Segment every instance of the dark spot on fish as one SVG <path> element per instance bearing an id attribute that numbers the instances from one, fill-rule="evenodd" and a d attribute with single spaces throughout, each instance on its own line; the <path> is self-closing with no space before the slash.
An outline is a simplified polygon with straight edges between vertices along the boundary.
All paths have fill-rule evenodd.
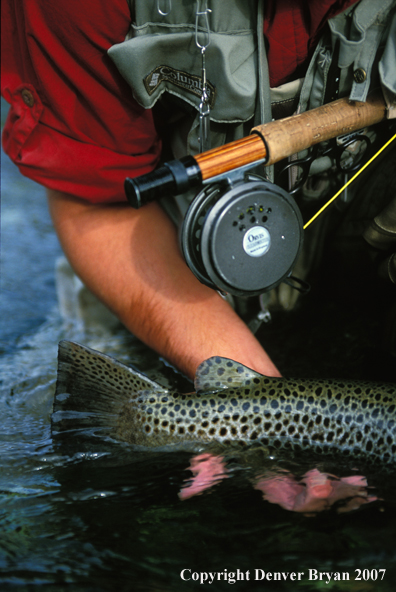
<path id="1" fill-rule="evenodd" d="M 366 445 L 366 451 L 368 452 L 372 451 L 373 447 L 373 443 L 369 440 Z"/>
<path id="2" fill-rule="evenodd" d="M 191 432 L 191 433 L 195 431 L 195 426 L 196 425 L 192 424 L 188 427 L 189 432 Z"/>
<path id="3" fill-rule="evenodd" d="M 216 401 L 214 399 L 210 399 L 209 402 L 211 407 L 215 407 L 216 405 Z"/>
<path id="4" fill-rule="evenodd" d="M 180 412 L 180 413 L 182 416 L 186 416 L 187 412 L 186 409 L 182 409 Z"/>
<path id="5" fill-rule="evenodd" d="M 210 428 L 209 433 L 209 435 L 213 436 L 214 435 L 215 435 L 216 430 L 214 429 L 216 428 Z"/>
<path id="6" fill-rule="evenodd" d="M 354 391 L 356 395 L 357 394 L 358 395 L 362 393 L 362 389 L 360 387 L 356 387 Z"/>
<path id="7" fill-rule="evenodd" d="M 337 405 L 335 404 L 331 404 L 329 408 L 329 412 L 332 414 L 336 412 L 337 410 Z"/>
<path id="8" fill-rule="evenodd" d="M 146 433 L 149 433 L 151 430 L 151 426 L 147 425 L 146 424 L 145 429 Z"/>
<path id="9" fill-rule="evenodd" d="M 294 433 L 296 428 L 294 427 L 296 426 L 290 425 L 288 428 L 288 432 L 291 436 Z"/>
<path id="10" fill-rule="evenodd" d="M 367 408 L 368 404 L 368 400 L 366 399 L 364 400 L 363 400 L 361 404 L 362 408 L 363 409 Z M 360 393 L 355 393 L 358 394 Z"/>
<path id="11" fill-rule="evenodd" d="M 277 400 L 272 400 L 271 403 L 271 408 L 276 409 L 279 407 L 279 404 Z"/>
<path id="12" fill-rule="evenodd" d="M 178 431 L 179 434 L 184 434 L 185 432 L 185 428 L 183 426 L 179 426 Z"/>
<path id="13" fill-rule="evenodd" d="M 317 425 L 319 425 L 321 423 L 322 419 L 323 418 L 319 415 L 317 415 L 315 419 L 316 426 Z"/>
<path id="14" fill-rule="evenodd" d="M 254 384 L 260 384 L 260 379 L 258 378 L 254 378 L 253 380 Z"/>
<path id="15" fill-rule="evenodd" d="M 282 424 L 281 423 L 277 423 L 275 426 L 275 430 L 276 432 L 280 432 L 282 428 Z"/>
<path id="16" fill-rule="evenodd" d="M 318 441 L 323 442 L 323 434 L 318 433 L 314 433 L 312 436 L 312 440 L 314 441 Z"/>
<path id="17" fill-rule="evenodd" d="M 196 412 L 193 408 L 191 411 L 190 409 L 189 415 L 191 418 L 195 418 L 196 416 Z"/>
<path id="18" fill-rule="evenodd" d="M 245 402 L 242 406 L 242 408 L 244 411 L 248 411 L 250 407 L 250 403 L 249 402 Z"/>
<path id="19" fill-rule="evenodd" d="M 228 435 L 227 434 L 228 432 L 226 427 L 222 427 L 219 432 L 221 437 L 222 436 Z"/>
<path id="20" fill-rule="evenodd" d="M 244 372 L 244 368 L 242 366 L 238 366 L 236 369 L 236 371 L 240 374 Z"/>
<path id="21" fill-rule="evenodd" d="M 253 423 L 257 425 L 261 423 L 262 419 L 261 417 L 256 417 L 253 422 Z"/>
<path id="22" fill-rule="evenodd" d="M 212 422 L 213 424 L 217 424 L 219 421 L 219 417 L 214 417 L 213 419 L 212 417 Z"/>
<path id="23" fill-rule="evenodd" d="M 296 406 L 296 409 L 299 410 L 303 410 L 304 406 L 304 402 L 301 400 L 299 400 Z"/>
<path id="24" fill-rule="evenodd" d="M 242 425 L 241 432 L 242 434 L 246 433 L 246 430 L 247 432 L 249 428 L 248 425 L 244 425 L 243 427 Z"/>
<path id="25" fill-rule="evenodd" d="M 261 397 L 260 401 L 260 405 L 266 405 L 267 401 L 267 398 L 265 397 Z"/>
<path id="26" fill-rule="evenodd" d="M 255 405 L 253 408 L 253 412 L 255 413 L 259 413 L 260 411 L 260 410 L 259 406 Z"/>
<path id="27" fill-rule="evenodd" d="M 231 434 L 234 436 L 238 435 L 237 434 L 237 430 L 235 426 L 232 426 L 231 429 Z"/>
<path id="28" fill-rule="evenodd" d="M 227 367 L 231 368 L 233 365 L 231 361 L 229 361 L 226 363 Z"/>
<path id="29" fill-rule="evenodd" d="M 157 418 L 154 419 L 154 424 L 157 425 L 159 424 L 159 419 Z"/>
<path id="30" fill-rule="evenodd" d="M 167 420 L 163 420 L 165 421 L 162 421 L 162 427 L 167 427 L 169 423 Z"/>
<path id="31" fill-rule="evenodd" d="M 238 415 L 240 414 L 235 414 L 232 416 L 232 420 L 234 421 L 238 421 L 240 416 Z"/>
<path id="32" fill-rule="evenodd" d="M 257 432 L 255 431 L 254 430 L 250 436 L 251 441 L 252 440 L 256 440 L 257 438 Z"/>
<path id="33" fill-rule="evenodd" d="M 247 418 L 248 417 L 245 416 L 241 417 L 240 421 L 241 423 L 245 423 L 247 422 Z"/>

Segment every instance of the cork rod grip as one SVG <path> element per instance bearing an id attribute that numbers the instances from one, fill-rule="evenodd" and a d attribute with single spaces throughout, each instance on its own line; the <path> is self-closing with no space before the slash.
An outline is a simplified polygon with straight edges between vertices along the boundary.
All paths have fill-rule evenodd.
<path id="1" fill-rule="evenodd" d="M 252 132 L 259 135 L 262 139 L 266 147 L 267 155 L 266 165 L 271 165 L 289 156 L 319 143 L 378 123 L 386 118 L 386 106 L 382 94 L 378 92 L 368 97 L 367 102 L 354 102 L 345 97 L 312 110 L 277 121 L 273 121 L 253 128 Z"/>

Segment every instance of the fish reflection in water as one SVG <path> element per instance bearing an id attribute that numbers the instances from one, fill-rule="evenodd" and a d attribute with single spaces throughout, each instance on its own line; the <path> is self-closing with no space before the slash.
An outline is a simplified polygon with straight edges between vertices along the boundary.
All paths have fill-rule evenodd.
<path id="1" fill-rule="evenodd" d="M 354 475 L 340 478 L 328 473 L 319 471 L 316 467 L 305 473 L 302 477 L 298 478 L 285 469 L 274 470 L 259 472 L 251 480 L 253 488 L 261 492 L 264 500 L 278 505 L 286 510 L 303 513 L 307 516 L 314 516 L 319 512 L 330 509 L 333 505 L 338 513 L 348 512 L 357 509 L 361 506 L 379 499 L 374 495 L 370 495 L 366 477 L 358 475 Z M 229 472 L 224 456 L 216 455 L 209 453 L 203 453 L 192 457 L 189 468 L 194 477 L 186 481 L 179 493 L 179 498 L 183 501 L 209 490 L 224 479 L 228 478 Z"/>

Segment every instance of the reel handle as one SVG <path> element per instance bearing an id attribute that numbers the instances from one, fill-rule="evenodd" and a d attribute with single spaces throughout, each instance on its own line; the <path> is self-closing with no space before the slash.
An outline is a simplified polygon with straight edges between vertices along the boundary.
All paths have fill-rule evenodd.
<path id="1" fill-rule="evenodd" d="M 195 159 L 191 156 L 187 156 L 179 160 L 174 160 L 164 164 L 163 166 L 149 173 L 136 178 L 126 178 L 124 184 L 125 193 L 129 203 L 133 208 L 138 209 L 144 205 L 154 200 L 167 196 L 177 195 L 186 191 L 202 181 L 201 171 Z"/>

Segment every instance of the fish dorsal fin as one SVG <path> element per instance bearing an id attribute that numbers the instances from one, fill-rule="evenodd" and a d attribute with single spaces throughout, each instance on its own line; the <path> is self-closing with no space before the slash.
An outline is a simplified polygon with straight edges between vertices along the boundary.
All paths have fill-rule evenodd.
<path id="1" fill-rule="evenodd" d="M 215 356 L 206 360 L 200 364 L 197 370 L 194 384 L 197 392 L 224 389 L 239 386 L 250 386 L 253 379 L 261 378 L 260 374 L 252 370 L 241 364 L 230 359 Z"/>

